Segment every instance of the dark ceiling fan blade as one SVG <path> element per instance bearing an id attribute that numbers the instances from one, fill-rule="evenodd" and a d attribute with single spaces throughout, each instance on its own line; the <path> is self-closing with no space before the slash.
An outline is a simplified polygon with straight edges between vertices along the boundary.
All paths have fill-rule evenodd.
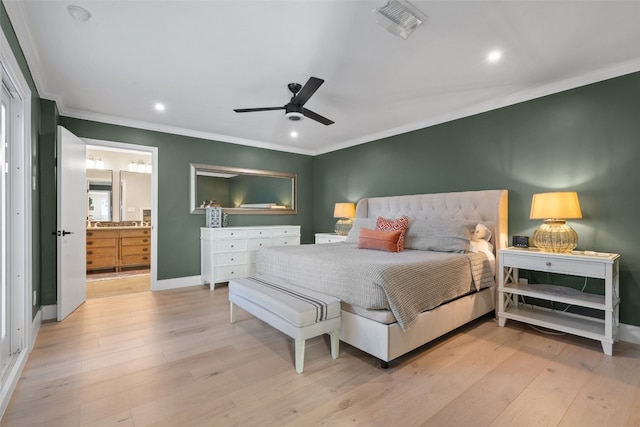
<path id="1" fill-rule="evenodd" d="M 309 99 L 317 90 L 324 82 L 325 80 L 314 77 L 310 77 L 306 84 L 302 88 L 298 93 L 291 101 L 292 104 L 304 105 Z"/>
<path id="2" fill-rule="evenodd" d="M 312 111 L 305 108 L 302 108 L 302 113 L 304 116 L 319 122 L 325 125 L 330 125 L 334 123 L 333 121 L 322 116 Z"/>
<path id="3" fill-rule="evenodd" d="M 238 109 L 234 109 L 234 111 L 238 113 L 251 112 L 267 111 L 278 110 L 284 110 L 286 106 L 281 106 L 283 107 L 272 107 L 256 108 Z"/>

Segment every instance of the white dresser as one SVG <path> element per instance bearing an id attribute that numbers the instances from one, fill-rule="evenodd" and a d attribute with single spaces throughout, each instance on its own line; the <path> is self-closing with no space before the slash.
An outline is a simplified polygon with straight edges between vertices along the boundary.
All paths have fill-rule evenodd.
<path id="1" fill-rule="evenodd" d="M 201 228 L 201 270 L 202 280 L 210 285 L 212 291 L 216 283 L 227 282 L 232 278 L 252 276 L 256 270 L 256 253 L 259 248 L 271 246 L 294 245 L 300 245 L 300 226 L 284 225 L 286 226 L 255 226 L 212 228 Z"/>

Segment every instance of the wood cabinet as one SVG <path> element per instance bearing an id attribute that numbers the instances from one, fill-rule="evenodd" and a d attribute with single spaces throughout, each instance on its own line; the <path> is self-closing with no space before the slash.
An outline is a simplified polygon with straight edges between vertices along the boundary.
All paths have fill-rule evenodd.
<path id="1" fill-rule="evenodd" d="M 125 228 L 107 227 L 86 229 L 86 268 L 88 272 L 99 270 L 113 270 L 118 272 L 125 268 L 141 267 L 145 268 L 150 266 L 151 254 L 151 227 L 129 227 Z"/>
<path id="2" fill-rule="evenodd" d="M 202 280 L 210 285 L 212 291 L 216 283 L 228 282 L 232 278 L 252 276 L 256 270 L 256 253 L 261 247 L 291 245 L 300 245 L 300 226 L 249 226 L 245 227 L 201 228 L 201 270 Z"/>

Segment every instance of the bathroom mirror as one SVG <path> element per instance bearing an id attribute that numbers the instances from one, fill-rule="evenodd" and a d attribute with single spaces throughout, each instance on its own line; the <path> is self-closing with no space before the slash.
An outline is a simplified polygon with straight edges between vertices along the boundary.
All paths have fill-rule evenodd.
<path id="1" fill-rule="evenodd" d="M 206 206 L 219 206 L 223 208 L 223 212 L 238 214 L 296 214 L 297 190 L 296 175 L 278 172 L 198 164 L 190 164 L 190 213 L 204 213 Z"/>
<path id="2" fill-rule="evenodd" d="M 113 192 L 112 183 L 112 171 L 101 169 L 87 169 L 86 174 L 87 183 L 86 216 L 88 221 L 112 221 L 113 217 L 112 196 Z"/>
<path id="3" fill-rule="evenodd" d="M 151 209 L 151 174 L 147 173 L 124 171 L 120 171 L 120 204 L 120 217 L 121 221 L 145 221 L 144 212 Z"/>

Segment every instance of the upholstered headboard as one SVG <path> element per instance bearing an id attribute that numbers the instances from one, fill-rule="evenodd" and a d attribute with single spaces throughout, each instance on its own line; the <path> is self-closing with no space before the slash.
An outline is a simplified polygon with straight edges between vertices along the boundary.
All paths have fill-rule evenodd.
<path id="1" fill-rule="evenodd" d="M 474 191 L 413 195 L 367 198 L 359 201 L 356 208 L 356 218 L 374 218 L 381 216 L 388 218 L 398 218 L 406 214 L 410 219 L 441 219 L 472 220 L 485 223 L 493 232 L 492 240 L 497 254 L 497 250 L 508 247 L 508 190 L 486 190 L 482 191 Z"/>

